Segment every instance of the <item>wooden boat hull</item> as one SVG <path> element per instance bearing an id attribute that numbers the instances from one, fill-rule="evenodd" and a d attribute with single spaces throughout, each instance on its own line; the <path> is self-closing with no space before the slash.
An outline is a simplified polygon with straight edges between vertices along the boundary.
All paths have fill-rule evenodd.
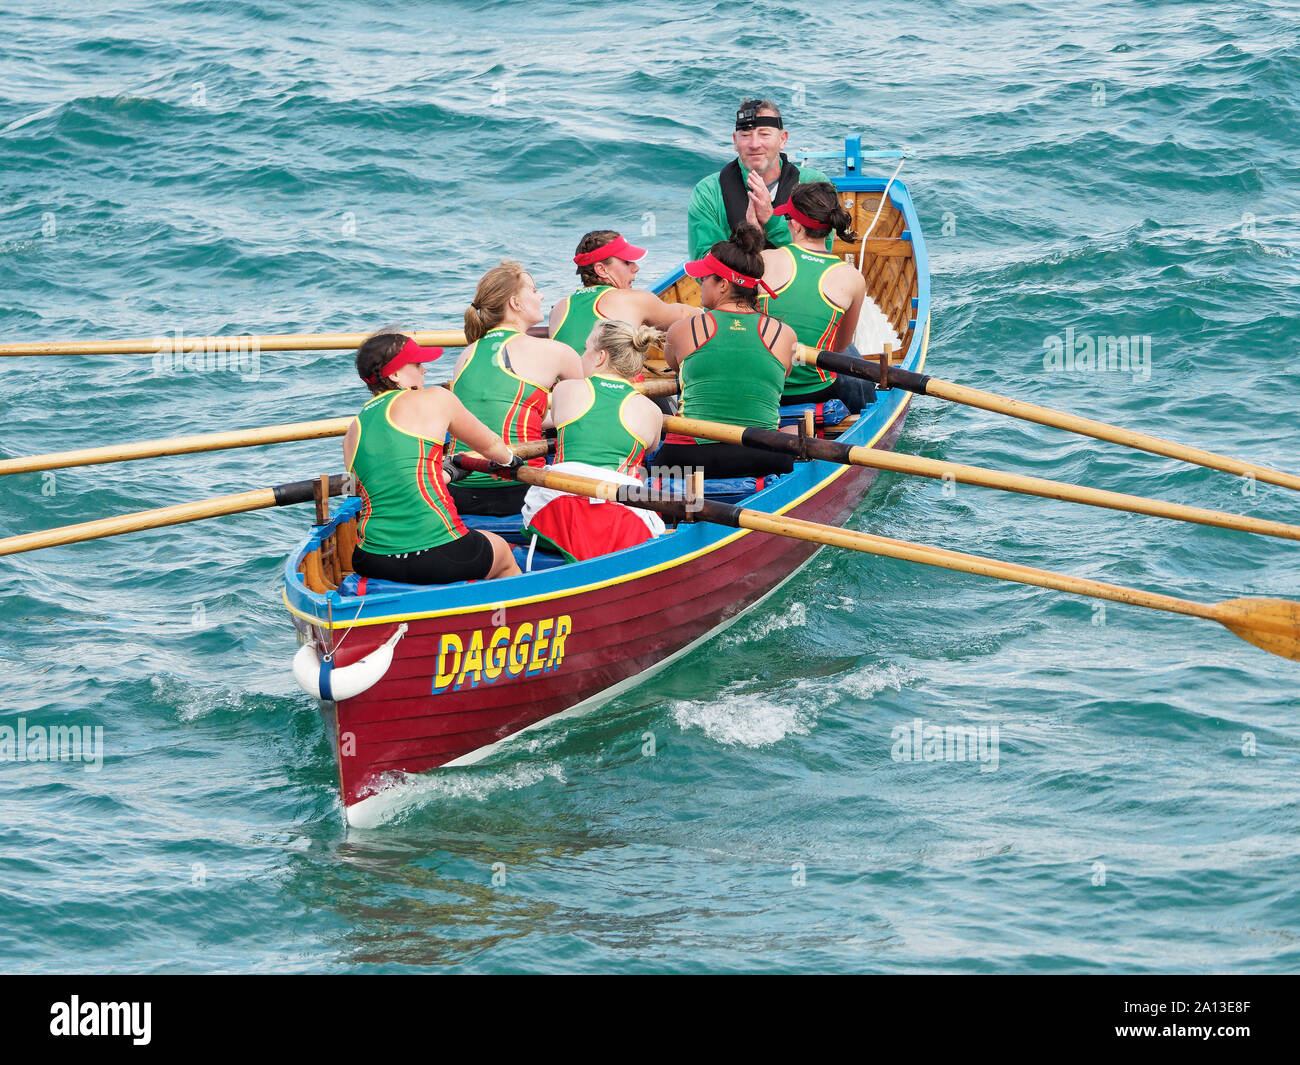
<path id="1" fill-rule="evenodd" d="M 506 740 L 554 718 L 591 709 L 718 632 L 787 581 L 818 549 L 807 542 L 702 524 L 681 526 L 668 537 L 597 559 L 510 579 L 359 597 L 312 591 L 307 585 L 308 559 L 357 508 L 352 500 L 312 536 L 286 564 L 285 601 L 302 636 L 323 650 L 335 648 L 334 667 L 344 667 L 372 653 L 404 624 L 408 627 L 382 680 L 356 697 L 322 704 L 332 728 L 342 799 L 352 823 L 372 823 L 387 800 L 386 787 L 409 774 L 479 760 Z M 746 501 L 746 506 L 840 526 L 862 501 L 877 471 L 812 461 Z M 891 449 L 902 430 L 910 394 L 886 391 L 842 439 Z M 903 365 L 915 370 L 924 363 L 929 324 L 923 317 Z M 900 218 L 913 210 L 904 188 L 892 190 Z M 925 252 L 912 218 L 917 265 L 923 272 Z M 912 298 L 916 309 L 928 300 L 928 284 Z"/>

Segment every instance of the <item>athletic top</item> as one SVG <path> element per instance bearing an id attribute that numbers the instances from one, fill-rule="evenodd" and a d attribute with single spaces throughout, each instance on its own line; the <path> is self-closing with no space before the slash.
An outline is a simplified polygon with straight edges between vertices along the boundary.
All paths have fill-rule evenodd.
<path id="1" fill-rule="evenodd" d="M 714 310 L 690 319 L 693 339 L 704 342 L 682 360 L 679 371 L 681 386 L 681 415 L 686 417 L 738 425 L 775 429 L 779 427 L 779 407 L 786 379 L 786 369 L 767 344 L 779 332 L 779 321 L 757 312 L 724 312 Z M 705 444 L 712 441 L 671 434 L 666 438 L 672 442 Z M 701 335 L 709 326 L 705 319 L 712 323 L 714 331 L 706 340 Z"/>
<path id="2" fill-rule="evenodd" d="M 406 431 L 393 423 L 389 409 L 402 390 L 391 390 L 372 398 L 358 413 L 359 435 L 349 470 L 356 475 L 363 504 L 359 519 L 359 546 L 370 553 L 387 555 L 411 552 L 442 546 L 467 534 L 442 478 L 443 444 Z"/>
<path id="3" fill-rule="evenodd" d="M 599 285 L 579 289 L 568 297 L 565 314 L 552 338 L 571 347 L 577 354 L 582 355 L 590 332 L 597 322 L 608 317 L 599 312 L 598 305 L 600 298 L 614 286 Z"/>
<path id="4" fill-rule="evenodd" d="M 642 439 L 633 432 L 624 417 L 626 406 L 640 393 L 623 378 L 598 373 L 584 381 L 588 391 L 588 402 L 580 414 L 557 426 L 556 462 L 575 461 L 627 473 L 641 466 L 645 453 L 651 442 Z"/>
<path id="5" fill-rule="evenodd" d="M 518 375 L 511 368 L 505 347 L 510 338 L 520 335 L 517 330 L 493 329 L 468 347 L 464 364 L 452 381 L 451 390 L 471 413 L 487 426 L 495 428 L 510 446 L 542 439 L 541 427 L 549 401 L 549 389 Z M 467 475 L 456 484 L 469 488 L 513 488 L 515 482 L 476 472 Z M 464 453 L 474 449 L 452 437 L 452 454 Z M 529 464 L 540 469 L 545 465 L 544 455 L 529 460 Z"/>
<path id="6" fill-rule="evenodd" d="M 818 350 L 828 347 L 833 341 L 844 311 L 826 297 L 823 286 L 826 275 L 843 261 L 834 254 L 810 251 L 790 244 L 778 250 L 790 257 L 791 277 L 776 293 L 779 300 L 775 306 L 781 321 L 795 331 L 797 342 Z M 792 368 L 784 390 L 784 395 L 793 396 L 819 391 L 835 380 L 836 375 L 815 366 L 797 365 Z M 759 296 L 758 306 L 763 313 L 772 313 L 771 300 L 765 293 Z"/>

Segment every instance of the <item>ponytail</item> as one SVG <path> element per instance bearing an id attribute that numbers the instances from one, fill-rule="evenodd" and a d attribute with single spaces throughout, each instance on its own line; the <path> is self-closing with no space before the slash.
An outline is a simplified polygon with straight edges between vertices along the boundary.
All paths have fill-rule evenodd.
<path id="1" fill-rule="evenodd" d="M 505 317 L 510 299 L 518 293 L 525 270 L 519 262 L 511 260 L 502 260 L 499 265 L 488 270 L 478 282 L 473 300 L 464 313 L 464 329 L 467 341 L 473 343 L 497 326 Z"/>
<path id="2" fill-rule="evenodd" d="M 807 228 L 808 237 L 815 239 L 826 238 L 833 228 L 841 240 L 852 243 L 857 241 L 858 236 L 852 229 L 852 216 L 842 205 L 837 191 L 832 184 L 826 182 L 798 184 L 791 193 L 790 202 L 805 216 L 823 223 L 819 228 Z"/>

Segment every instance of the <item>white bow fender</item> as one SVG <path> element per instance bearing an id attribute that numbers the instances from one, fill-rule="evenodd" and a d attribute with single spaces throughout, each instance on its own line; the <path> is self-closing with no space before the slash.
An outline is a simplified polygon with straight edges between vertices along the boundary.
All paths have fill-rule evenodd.
<path id="1" fill-rule="evenodd" d="M 385 643 L 357 662 L 344 667 L 334 667 L 332 660 L 323 660 L 314 644 L 310 642 L 303 644 L 294 656 L 292 669 L 295 679 L 308 694 L 329 701 L 337 701 L 351 698 L 369 689 L 383 677 L 391 664 L 396 644 L 407 633 L 408 625 L 404 622 Z"/>

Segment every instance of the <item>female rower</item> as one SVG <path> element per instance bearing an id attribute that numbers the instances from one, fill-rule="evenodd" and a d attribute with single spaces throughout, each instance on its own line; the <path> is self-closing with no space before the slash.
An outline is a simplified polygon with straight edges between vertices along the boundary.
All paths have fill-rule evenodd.
<path id="1" fill-rule="evenodd" d="M 343 442 L 346 467 L 357 477 L 363 502 L 359 523 L 360 540 L 353 554 L 353 568 L 361 576 L 417 584 L 442 584 L 456 581 L 514 576 L 520 572 L 508 545 L 498 535 L 466 529 L 449 495 L 442 476 L 443 444 L 449 431 L 488 458 L 514 466 L 522 463 L 500 437 L 470 414 L 452 393 L 443 388 L 423 389 L 425 363 L 441 356 L 442 348 L 423 348 L 403 334 L 387 332 L 369 337 L 356 353 L 357 371 L 373 395 L 350 425 Z"/>
<path id="2" fill-rule="evenodd" d="M 578 244 L 573 260 L 583 287 L 557 303 L 550 315 L 550 336 L 582 353 L 589 334 L 599 320 L 611 319 L 665 329 L 680 319 L 695 314 L 698 309 L 684 304 L 666 304 L 652 292 L 631 288 L 639 270 L 637 263 L 646 253 L 644 249 L 633 246 L 615 231 L 593 231 L 586 234 Z"/>
<path id="3" fill-rule="evenodd" d="M 655 403 L 638 392 L 632 383 L 641 373 L 650 345 L 662 342 L 664 333 L 651 327 L 604 319 L 589 333 L 582 358 L 584 380 L 558 382 L 552 394 L 552 414 L 557 430 L 554 470 L 636 485 L 646 451 L 658 444 L 663 416 Z M 593 506 L 589 499 L 536 487 L 529 490 L 523 509 L 526 529 L 540 536 L 571 560 L 582 560 L 638 544 L 663 532 L 663 523 L 655 514 L 614 503 Z"/>
<path id="4" fill-rule="evenodd" d="M 509 446 L 540 440 L 551 391 L 557 380 L 582 378 L 581 360 L 573 350 L 557 341 L 529 336 L 525 331 L 542 317 L 542 300 L 533 279 L 518 262 L 506 261 L 484 273 L 464 317 L 467 345 L 456 364 L 450 388 L 472 414 L 500 433 Z M 451 495 L 462 513 L 503 516 L 518 513 L 528 486 L 480 473 L 469 473 L 450 486 Z M 471 442 L 458 437 L 452 441 L 452 454 L 475 449 Z M 546 464 L 543 456 L 530 459 L 530 464 L 540 468 Z"/>
<path id="5" fill-rule="evenodd" d="M 771 298 L 780 297 L 780 319 L 793 329 L 799 342 L 812 348 L 840 351 L 850 348 L 866 294 L 866 281 L 860 271 L 826 250 L 827 238 L 833 228 L 844 241 L 855 242 L 858 236 L 851 230 L 851 215 L 842 207 L 835 187 L 827 182 L 798 184 L 787 202 L 774 210 L 785 217 L 794 243 L 763 252 L 764 279 L 775 297 L 760 296 L 759 307 L 766 312 Z M 814 366 L 795 365 L 788 378 L 782 399 L 786 403 L 813 403 L 839 397 L 854 414 L 874 400 L 873 390 L 862 380 L 837 375 Z"/>
<path id="6" fill-rule="evenodd" d="M 736 228 L 730 240 L 716 243 L 705 258 L 686 263 L 686 274 L 700 279 L 701 302 L 708 312 L 679 322 L 669 328 L 665 353 L 669 366 L 679 370 L 683 417 L 772 429 L 779 426 L 779 405 L 796 346 L 794 330 L 758 310 L 756 299 L 763 271 L 763 232 L 746 223 Z M 794 467 L 789 456 L 669 433 L 654 460 L 655 467 L 703 467 L 710 478 L 756 476 L 788 472 Z"/>

